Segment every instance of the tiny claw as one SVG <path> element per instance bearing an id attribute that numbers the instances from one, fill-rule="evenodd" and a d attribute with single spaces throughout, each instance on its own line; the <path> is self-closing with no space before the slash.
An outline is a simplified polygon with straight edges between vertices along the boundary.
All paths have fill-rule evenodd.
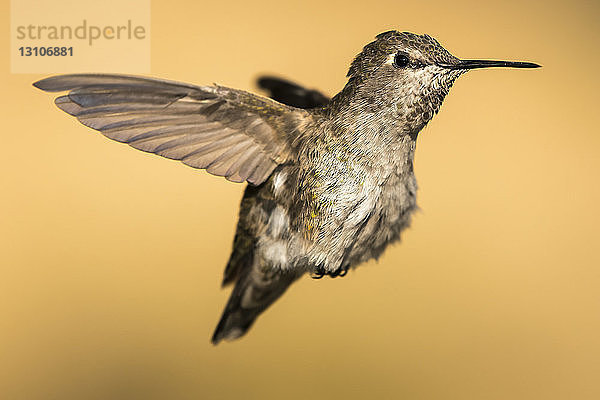
<path id="1" fill-rule="evenodd" d="M 327 273 L 324 268 L 319 266 L 316 269 L 311 277 L 314 279 L 322 279 Z"/>
<path id="2" fill-rule="evenodd" d="M 349 269 L 349 265 L 344 267 L 340 268 L 337 270 L 332 272 L 328 271 L 321 267 L 318 267 L 311 277 L 314 279 L 321 279 L 325 276 L 329 276 L 331 278 L 343 277 L 347 275 Z"/>

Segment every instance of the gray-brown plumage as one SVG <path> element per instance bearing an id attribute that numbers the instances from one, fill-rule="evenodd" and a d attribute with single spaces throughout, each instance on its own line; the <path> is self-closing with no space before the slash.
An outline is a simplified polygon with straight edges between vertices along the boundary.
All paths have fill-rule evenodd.
<path id="1" fill-rule="evenodd" d="M 232 253 L 226 269 L 223 284 L 236 284 L 212 339 L 213 343 L 242 336 L 258 316 L 303 274 L 338 276 L 370 259 L 379 257 L 389 244 L 399 239 L 401 231 L 409 225 L 412 212 L 416 209 L 416 182 L 413 170 L 416 135 L 438 111 L 453 82 L 469 69 L 487 67 L 534 68 L 536 64 L 520 62 L 461 60 L 452 55 L 430 36 L 391 31 L 378 35 L 353 61 L 348 74 L 348 82 L 341 92 L 329 100 L 318 92 L 307 90 L 289 82 L 269 78 L 260 82 L 276 98 L 290 105 L 242 91 L 219 86 L 197 86 L 149 78 L 120 75 L 65 75 L 52 77 L 33 83 L 42 90 L 68 93 L 56 99 L 57 106 L 106 136 L 141 150 L 154 153 L 238 182 L 248 181 L 242 202 Z"/>

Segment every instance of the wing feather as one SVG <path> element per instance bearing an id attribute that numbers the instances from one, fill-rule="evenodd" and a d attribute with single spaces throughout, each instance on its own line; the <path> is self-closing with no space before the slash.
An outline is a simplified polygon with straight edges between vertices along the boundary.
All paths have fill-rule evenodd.
<path id="1" fill-rule="evenodd" d="M 133 148 L 178 160 L 191 167 L 205 169 L 212 174 L 225 177 L 234 182 L 246 181 L 257 185 L 265 181 L 277 165 L 294 159 L 295 153 L 292 144 L 310 116 L 306 111 L 287 106 L 267 98 L 246 92 L 219 86 L 197 86 L 157 79 L 124 75 L 98 74 L 74 74 L 50 77 L 34 83 L 36 87 L 49 92 L 68 92 L 55 100 L 56 105 L 62 110 L 78 119 L 82 124 L 99 131 L 110 139 L 129 144 Z"/>

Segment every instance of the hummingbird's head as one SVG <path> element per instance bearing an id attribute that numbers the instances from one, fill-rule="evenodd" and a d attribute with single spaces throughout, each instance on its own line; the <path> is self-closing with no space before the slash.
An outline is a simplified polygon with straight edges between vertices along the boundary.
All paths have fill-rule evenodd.
<path id="1" fill-rule="evenodd" d="M 418 35 L 408 32 L 389 31 L 377 35 L 376 40 L 366 45 L 353 61 L 348 72 L 349 84 L 353 92 L 365 103 L 376 104 L 380 107 L 393 108 L 399 118 L 405 122 L 402 126 L 406 129 L 413 132 L 420 130 L 438 111 L 444 98 L 456 79 L 470 69 L 492 67 L 534 68 L 540 65 L 526 62 L 492 61 L 486 60 L 462 60 L 454 56 L 440 45 L 435 39 L 428 35 Z"/>

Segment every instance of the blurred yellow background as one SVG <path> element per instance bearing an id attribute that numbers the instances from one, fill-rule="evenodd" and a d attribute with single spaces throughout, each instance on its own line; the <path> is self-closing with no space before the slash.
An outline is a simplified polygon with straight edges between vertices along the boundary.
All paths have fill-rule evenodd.
<path id="1" fill-rule="evenodd" d="M 600 399 L 600 257 L 598 251 L 600 146 L 598 102 L 599 3 L 590 1 L 519 1 L 351 2 L 299 1 L 208 2 L 191 1 L 152 1 L 151 46 L 153 76 L 199 84 L 217 83 L 253 91 L 258 73 L 276 73 L 333 95 L 343 86 L 349 62 L 376 34 L 393 28 L 431 34 L 458 57 L 534 61 L 543 65 L 542 70 L 475 70 L 457 81 L 440 112 L 419 137 L 415 168 L 420 187 L 418 213 L 400 245 L 390 248 L 378 263 L 369 263 L 341 279 L 301 280 L 261 318 L 244 339 L 214 347 L 208 341 L 230 291 L 218 287 L 232 241 L 242 186 L 111 141 L 55 108 L 52 96 L 30 86 L 45 75 L 10 74 L 8 58 L 2 70 L 2 123 L 0 223 L 0 398 L 9 400 L 66 399 L 333 399 L 338 398 L 473 399 Z M 10 41 L 5 29 L 0 41 L 6 56 Z M 10 3 L 4 0 L 1 12 L 7 17 Z"/>

